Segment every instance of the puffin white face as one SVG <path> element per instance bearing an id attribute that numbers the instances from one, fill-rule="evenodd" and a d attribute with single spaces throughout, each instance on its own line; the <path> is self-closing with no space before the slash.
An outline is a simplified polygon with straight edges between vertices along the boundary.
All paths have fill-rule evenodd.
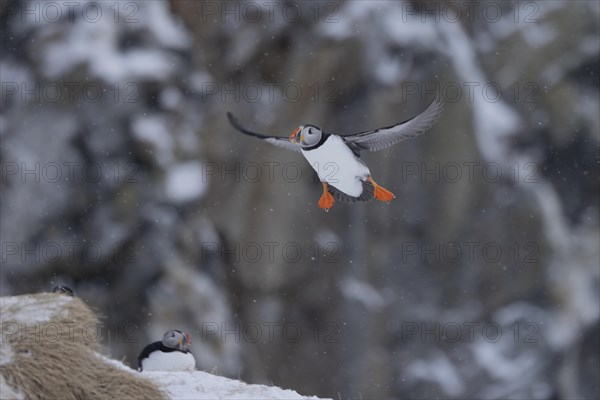
<path id="1" fill-rule="evenodd" d="M 290 136 L 290 140 L 291 142 L 299 144 L 303 147 L 310 147 L 316 145 L 320 141 L 322 137 L 322 133 L 321 129 L 315 126 L 311 125 L 302 125 L 292 132 Z"/>
<path id="2" fill-rule="evenodd" d="M 171 330 L 164 334 L 162 341 L 163 345 L 167 347 L 177 349 L 182 351 L 186 351 L 189 347 L 192 341 L 190 335 L 186 332 L 182 332 L 178 330 Z"/>

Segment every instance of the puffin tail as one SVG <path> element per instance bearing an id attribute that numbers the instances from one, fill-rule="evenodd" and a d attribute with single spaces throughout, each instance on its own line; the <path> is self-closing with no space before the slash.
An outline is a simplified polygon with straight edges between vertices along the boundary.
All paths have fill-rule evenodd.
<path id="1" fill-rule="evenodd" d="M 328 185 L 327 190 L 333 195 L 336 200 L 338 200 L 349 203 L 359 202 L 367 202 L 375 199 L 375 186 L 368 180 L 362 182 L 363 190 L 361 194 L 357 197 L 351 196 L 337 189 L 331 185 Z"/>

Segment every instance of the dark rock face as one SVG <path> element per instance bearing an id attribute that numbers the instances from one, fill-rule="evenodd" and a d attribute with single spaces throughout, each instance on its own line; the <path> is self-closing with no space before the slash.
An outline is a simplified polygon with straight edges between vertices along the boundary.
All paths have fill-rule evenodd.
<path id="1" fill-rule="evenodd" d="M 116 355 L 133 362 L 141 346 L 174 326 L 192 333 L 198 367 L 257 383 L 269 383 L 320 396 L 378 398 L 598 398 L 598 284 L 599 280 L 598 163 L 598 5 L 591 1 L 570 5 L 557 2 L 503 4 L 479 3 L 471 10 L 429 2 L 184 2 L 79 3 L 70 11 L 38 2 L 2 3 L 2 111 L 0 115 L 2 295 L 44 291 L 64 282 L 105 317 L 103 339 Z M 397 194 L 392 204 L 336 204 L 327 215 L 316 207 L 322 186 L 304 158 L 237 134 L 225 117 L 228 110 L 257 131 L 284 136 L 304 122 L 334 133 L 348 134 L 402 121 L 423 110 L 437 92 L 447 102 L 443 116 L 425 136 L 364 157 L 376 181 Z"/>

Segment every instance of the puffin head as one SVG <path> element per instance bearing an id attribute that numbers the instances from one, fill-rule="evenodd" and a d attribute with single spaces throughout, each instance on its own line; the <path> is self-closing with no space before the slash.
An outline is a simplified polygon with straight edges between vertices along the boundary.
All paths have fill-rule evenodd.
<path id="1" fill-rule="evenodd" d="M 300 144 L 303 147 L 310 147 L 316 145 L 321 139 L 323 134 L 321 129 L 315 126 L 311 125 L 301 125 L 293 131 L 289 138 L 292 143 Z"/>
<path id="2" fill-rule="evenodd" d="M 187 351 L 192 342 L 191 337 L 187 332 L 183 332 L 178 330 L 170 330 L 164 334 L 162 341 L 163 345 L 167 347 L 177 349 L 181 351 Z"/>

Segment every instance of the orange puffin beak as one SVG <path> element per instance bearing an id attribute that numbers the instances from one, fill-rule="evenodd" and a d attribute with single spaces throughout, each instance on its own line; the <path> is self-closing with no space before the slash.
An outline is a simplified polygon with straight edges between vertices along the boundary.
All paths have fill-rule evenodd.
<path id="1" fill-rule="evenodd" d="M 188 349 L 192 342 L 191 336 L 190 334 L 186 332 L 181 332 L 183 333 L 182 337 L 179 338 L 178 347 L 184 349 Z"/>
<path id="2" fill-rule="evenodd" d="M 295 143 L 299 143 L 298 137 L 297 137 L 299 132 L 300 132 L 302 127 L 298 127 L 292 132 L 289 138 L 291 142 Z"/>

